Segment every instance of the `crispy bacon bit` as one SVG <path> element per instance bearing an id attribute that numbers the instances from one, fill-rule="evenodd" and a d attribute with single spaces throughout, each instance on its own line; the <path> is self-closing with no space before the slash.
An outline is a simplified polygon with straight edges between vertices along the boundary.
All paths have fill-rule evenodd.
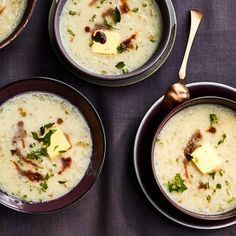
<path id="1" fill-rule="evenodd" d="M 114 9 L 110 8 L 108 9 L 102 13 L 102 17 L 104 18 L 107 17 L 112 16 L 112 15 L 114 11 Z"/>
<path id="2" fill-rule="evenodd" d="M 133 46 L 132 41 L 136 39 L 137 35 L 137 33 L 135 33 L 132 35 L 127 39 L 120 44 L 126 45 L 125 46 L 126 48 L 133 49 L 134 48 L 134 44 Z"/>
<path id="3" fill-rule="evenodd" d="M 211 127 L 206 131 L 213 134 L 217 133 L 216 132 L 216 128 L 215 127 Z"/>
<path id="4" fill-rule="evenodd" d="M 24 156 L 18 148 L 14 149 L 16 150 L 11 150 L 11 154 L 14 155 L 18 156 L 20 159 L 21 160 L 28 164 L 31 164 L 32 166 L 39 167 L 36 163 L 31 160 L 29 160 L 25 157 Z"/>
<path id="5" fill-rule="evenodd" d="M 4 5 L 3 8 L 0 4 L 0 14 L 2 14 L 6 7 Z"/>
<path id="6" fill-rule="evenodd" d="M 199 182 L 198 190 L 199 189 L 206 189 L 206 188 L 203 182 Z"/>
<path id="7" fill-rule="evenodd" d="M 59 174 L 63 174 L 61 173 L 65 171 L 65 169 L 70 168 L 72 161 L 72 159 L 70 157 L 66 158 L 62 157 L 64 158 L 61 158 L 62 165 L 62 169 L 57 173 Z"/>
<path id="8" fill-rule="evenodd" d="M 189 163 L 189 161 L 185 159 L 184 161 L 183 159 L 184 171 L 185 171 L 184 174 L 187 180 L 188 179 L 189 179 L 188 169 Z"/>
<path id="9" fill-rule="evenodd" d="M 23 121 L 19 121 L 17 124 L 17 130 L 16 134 L 13 138 L 13 139 L 12 143 L 15 144 L 20 140 L 22 144 L 23 148 L 25 148 L 25 144 L 24 139 L 25 139 L 27 135 L 27 131 L 25 130 L 24 129 L 24 123 Z"/>
<path id="10" fill-rule="evenodd" d="M 201 130 L 197 130 L 192 136 L 188 142 L 188 143 L 184 150 L 184 154 L 187 155 L 192 154 L 197 147 L 198 149 L 199 145 L 196 143 L 198 142 L 202 139 L 202 135 L 200 131 Z"/>
<path id="11" fill-rule="evenodd" d="M 16 168 L 20 175 L 26 177 L 31 181 L 36 181 L 38 182 L 43 180 L 43 176 L 39 173 L 37 172 L 33 172 L 29 170 L 28 171 L 22 170 L 16 162 L 13 162 L 16 167 Z"/>
<path id="12" fill-rule="evenodd" d="M 57 120 L 57 124 L 61 125 L 64 121 L 62 120 L 64 119 L 58 118 Z"/>
<path id="13" fill-rule="evenodd" d="M 98 1 L 99 0 L 92 0 L 89 4 L 89 6 L 91 6 L 95 5 Z"/>
<path id="14" fill-rule="evenodd" d="M 122 13 L 128 13 L 130 10 L 130 8 L 128 4 L 128 0 L 121 0 L 121 4 L 120 9 Z"/>

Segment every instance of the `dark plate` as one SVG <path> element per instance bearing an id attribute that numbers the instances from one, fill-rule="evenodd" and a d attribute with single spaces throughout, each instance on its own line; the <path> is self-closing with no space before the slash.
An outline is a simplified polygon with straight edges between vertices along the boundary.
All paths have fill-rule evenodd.
<path id="1" fill-rule="evenodd" d="M 177 27 L 176 17 L 174 8 L 171 0 L 155 0 L 160 9 L 162 15 L 163 23 L 163 28 L 162 37 L 159 45 L 157 49 L 152 56 L 144 65 L 137 69 L 126 74 L 118 75 L 102 75 L 95 73 L 89 71 L 83 68 L 76 63 L 71 58 L 64 48 L 60 35 L 59 28 L 59 24 L 62 10 L 67 0 L 53 0 L 53 1 L 49 16 L 49 32 L 50 38 L 53 48 L 59 59 L 70 71 L 80 78 L 89 82 L 92 83 L 104 86 L 109 86 L 113 87 L 124 86 L 136 83 L 141 81 L 148 77 L 161 67 L 168 57 L 172 49 L 175 39 Z"/>
<path id="2" fill-rule="evenodd" d="M 232 225 L 236 223 L 236 217 L 231 218 L 222 220 L 211 221 L 194 218 L 185 214 L 178 210 L 171 204 L 168 201 L 157 186 L 152 170 L 151 159 L 152 142 L 157 129 L 160 123 L 164 117 L 160 110 L 161 110 L 161 104 L 163 97 L 162 97 L 153 104 L 144 117 L 138 129 L 135 140 L 134 149 L 134 164 L 137 178 L 140 185 L 144 193 L 148 199 L 156 209 L 168 218 L 175 222 L 188 227 L 200 229 L 213 229 L 226 227 Z M 203 96 L 218 96 L 230 99 L 236 102 L 236 89 L 223 84 L 207 82 L 202 82 L 198 83 L 193 83 L 188 85 L 192 99 Z"/>
<path id="3" fill-rule="evenodd" d="M 77 107 L 84 117 L 90 128 L 93 141 L 93 151 L 90 164 L 84 176 L 77 186 L 68 193 L 57 199 L 47 202 L 30 204 L 12 197 L 1 191 L 0 192 L 0 203 L 15 210 L 28 213 L 48 213 L 60 210 L 76 202 L 76 201 L 81 200 L 90 189 L 96 180 L 101 171 L 105 157 L 106 142 L 104 129 L 100 117 L 91 103 L 83 95 L 73 88 L 59 81 L 47 78 L 41 78 L 37 77 L 37 78 L 22 80 L 12 83 L 0 89 L 0 104 L 17 95 L 27 92 L 35 91 L 45 92 L 57 95 L 64 98 Z"/>
<path id="4" fill-rule="evenodd" d="M 34 8 L 37 0 L 28 0 L 28 3 L 24 14 L 20 22 L 14 31 L 5 39 L 1 42 L 0 43 L 0 49 L 6 46 L 12 42 L 23 30 L 26 26 L 29 20 L 33 13 Z"/>

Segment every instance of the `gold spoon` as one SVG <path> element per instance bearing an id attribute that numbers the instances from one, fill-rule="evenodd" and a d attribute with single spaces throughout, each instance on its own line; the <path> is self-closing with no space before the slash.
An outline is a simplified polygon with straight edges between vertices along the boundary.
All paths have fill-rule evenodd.
<path id="1" fill-rule="evenodd" d="M 163 102 L 163 107 L 165 111 L 169 111 L 179 104 L 189 99 L 190 98 L 189 89 L 185 86 L 184 81 L 184 80 L 186 76 L 186 70 L 189 56 L 193 41 L 199 26 L 203 15 L 200 10 L 192 10 L 190 11 L 191 15 L 191 24 L 189 36 L 183 60 L 181 67 L 179 71 L 179 81 L 170 86 L 167 91 L 164 97 Z"/>

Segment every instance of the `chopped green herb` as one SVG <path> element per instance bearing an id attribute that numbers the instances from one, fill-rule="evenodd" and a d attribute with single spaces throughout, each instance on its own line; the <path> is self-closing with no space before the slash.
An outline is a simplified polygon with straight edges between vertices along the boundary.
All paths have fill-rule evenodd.
<path id="1" fill-rule="evenodd" d="M 107 17 L 105 17 L 104 20 L 104 25 L 109 29 L 114 29 L 114 27 L 113 20 Z"/>
<path id="2" fill-rule="evenodd" d="M 65 150 L 61 150 L 57 152 L 61 153 L 65 153 L 67 151 Z"/>
<path id="3" fill-rule="evenodd" d="M 158 41 L 154 39 L 150 39 L 150 42 L 154 43 Z"/>
<path id="4" fill-rule="evenodd" d="M 137 13 L 139 10 L 139 8 L 134 8 L 133 7 L 132 12 Z"/>
<path id="5" fill-rule="evenodd" d="M 224 175 L 224 171 L 223 170 L 219 170 L 219 173 L 221 177 Z"/>
<path id="6" fill-rule="evenodd" d="M 117 52 L 120 54 L 127 50 L 127 46 L 123 43 L 121 43 L 117 48 Z"/>
<path id="7" fill-rule="evenodd" d="M 216 187 L 217 189 L 221 189 L 222 185 L 218 183 L 217 183 Z"/>
<path id="8" fill-rule="evenodd" d="M 147 3 L 143 3 L 142 5 L 143 7 L 147 7 Z"/>
<path id="9" fill-rule="evenodd" d="M 26 200 L 27 199 L 27 195 L 23 195 L 22 198 L 22 200 Z"/>
<path id="10" fill-rule="evenodd" d="M 229 204 L 233 202 L 234 201 L 236 201 L 236 197 L 232 197 L 232 198 L 228 200 L 228 202 Z"/>
<path id="11" fill-rule="evenodd" d="M 228 187 L 229 183 L 227 180 L 226 181 L 225 179 L 225 183 Z"/>
<path id="12" fill-rule="evenodd" d="M 211 196 L 209 195 L 208 194 L 206 198 L 208 202 L 211 201 Z"/>
<path id="13" fill-rule="evenodd" d="M 212 177 L 212 178 L 214 181 L 216 173 L 217 172 L 212 172 L 208 174 Z"/>
<path id="14" fill-rule="evenodd" d="M 69 28 L 68 27 L 67 32 L 73 36 L 75 36 L 75 33 Z"/>
<path id="15" fill-rule="evenodd" d="M 54 176 L 54 175 L 51 169 L 46 175 L 44 178 L 46 180 L 47 180 L 52 177 Z"/>
<path id="16" fill-rule="evenodd" d="M 92 22 L 94 22 L 96 17 L 96 14 L 94 14 L 90 19 L 89 21 Z"/>
<path id="17" fill-rule="evenodd" d="M 54 152 L 58 147 L 59 145 L 56 145 L 54 148 Z"/>
<path id="18" fill-rule="evenodd" d="M 224 142 L 226 138 L 226 134 L 224 133 L 221 138 L 218 142 L 218 145 L 220 145 Z"/>
<path id="19" fill-rule="evenodd" d="M 33 143 L 28 146 L 31 148 L 32 148 L 36 146 L 36 145 L 37 144 Z"/>
<path id="20" fill-rule="evenodd" d="M 46 191 L 48 188 L 47 182 L 45 181 L 41 183 L 40 184 L 40 190 L 44 192 L 46 192 Z"/>
<path id="21" fill-rule="evenodd" d="M 122 69 L 123 73 L 123 74 L 127 74 L 129 72 L 128 68 L 124 68 Z"/>
<path id="22" fill-rule="evenodd" d="M 58 181 L 59 184 L 64 184 L 68 181 Z"/>
<path id="23" fill-rule="evenodd" d="M 116 64 L 116 68 L 121 69 L 123 69 L 125 67 L 125 63 L 122 61 Z"/>
<path id="24" fill-rule="evenodd" d="M 45 148 L 41 148 L 35 151 L 31 151 L 33 152 L 28 153 L 26 157 L 29 159 L 34 160 L 41 160 L 41 159 L 43 156 L 48 157 L 47 149 Z"/>
<path id="25" fill-rule="evenodd" d="M 101 0 L 100 4 L 101 3 L 102 4 L 107 0 Z"/>
<path id="26" fill-rule="evenodd" d="M 44 135 L 46 130 L 51 128 L 55 123 L 49 123 L 41 127 L 40 128 L 40 134 L 41 136 Z"/>
<path id="27" fill-rule="evenodd" d="M 205 190 L 206 189 L 209 189 L 210 187 L 209 182 L 206 182 L 204 185 Z"/>
<path id="28" fill-rule="evenodd" d="M 115 23 L 119 23 L 121 20 L 121 15 L 119 9 L 116 7 L 112 14 L 112 18 L 114 22 Z"/>
<path id="29" fill-rule="evenodd" d="M 174 178 L 170 183 L 170 180 L 167 184 L 169 192 L 173 192 L 174 191 L 183 193 L 181 192 L 183 192 L 187 189 L 186 184 L 185 186 L 184 181 L 181 177 L 179 173 L 177 173 Z"/>
<path id="30" fill-rule="evenodd" d="M 73 16 L 78 14 L 74 11 L 70 10 L 69 12 L 70 13 L 68 14 Z"/>
<path id="31" fill-rule="evenodd" d="M 210 114 L 209 116 L 210 122 L 210 126 L 214 125 L 212 124 L 217 124 L 218 123 L 218 119 L 216 115 L 217 114 Z"/>

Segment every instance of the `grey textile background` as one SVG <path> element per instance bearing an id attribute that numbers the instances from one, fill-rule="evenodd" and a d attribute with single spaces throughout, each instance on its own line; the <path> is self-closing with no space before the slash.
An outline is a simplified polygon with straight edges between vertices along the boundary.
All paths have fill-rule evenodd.
<path id="1" fill-rule="evenodd" d="M 38 0 L 34 14 L 26 29 L 14 43 L 0 51 L 0 82 L 1 86 L 13 81 L 32 76 L 43 76 L 52 77 L 68 83 L 76 88 L 89 98 L 100 114 L 105 126 L 107 137 L 107 154 L 105 164 L 101 175 L 96 183 L 87 196 L 80 202 L 69 208 L 57 213 L 49 215 L 29 215 L 18 213 L 0 205 L 0 236 L 11 235 L 30 235 L 35 236 L 48 235 L 52 236 L 69 235 L 95 235 L 110 236 L 127 235 L 132 236 L 147 235 L 203 235 L 236 235 L 236 225 L 225 229 L 206 231 L 202 231 L 186 228 L 170 221 L 163 216 L 151 205 L 143 194 L 136 180 L 133 164 L 133 144 L 135 135 L 140 122 L 145 113 L 149 108 L 165 91 L 170 84 L 177 80 L 177 76 L 187 39 L 189 23 L 188 11 L 192 8 L 201 9 L 205 15 L 192 50 L 187 75 L 187 82 L 202 81 L 212 81 L 221 82 L 236 87 L 236 0 L 173 0 L 177 15 L 178 27 L 176 42 L 170 57 L 161 69 L 150 78 L 138 84 L 123 88 L 105 88 L 92 85 L 77 79 L 60 64 L 51 47 L 48 36 L 47 25 L 48 16 L 51 0 Z"/>

